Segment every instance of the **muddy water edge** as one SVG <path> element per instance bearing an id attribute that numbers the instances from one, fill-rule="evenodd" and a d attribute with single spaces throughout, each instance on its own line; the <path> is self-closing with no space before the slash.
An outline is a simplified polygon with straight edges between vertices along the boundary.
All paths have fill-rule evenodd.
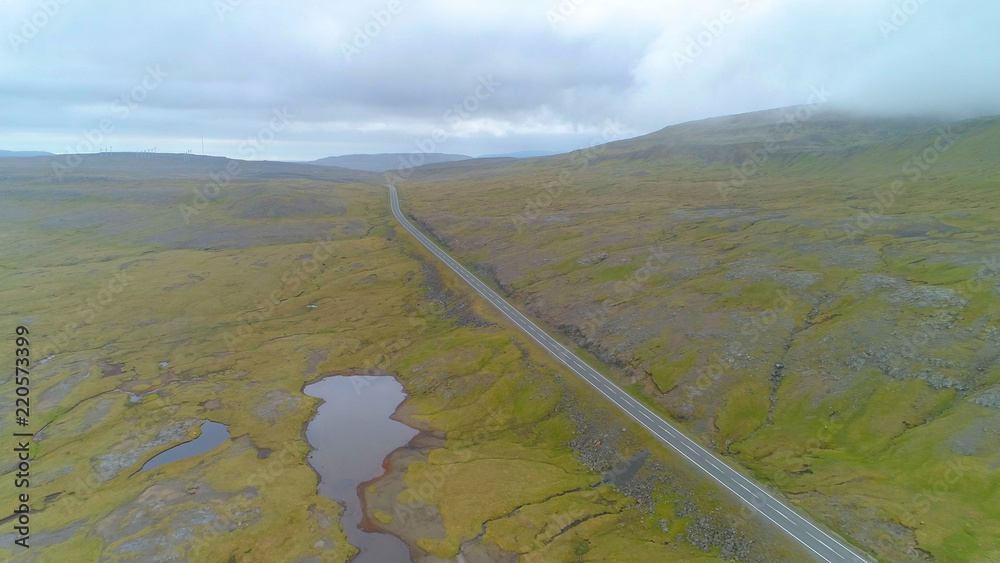
<path id="1" fill-rule="evenodd" d="M 314 417 L 305 428 L 305 436 L 313 450 L 307 460 L 320 477 L 318 493 L 344 506 L 342 523 L 349 542 L 360 550 L 352 563 L 409 563 L 411 559 L 410 549 L 399 537 L 375 531 L 366 520 L 359 491 L 366 483 L 383 475 L 386 471 L 385 460 L 394 451 L 407 445 L 420 432 L 392 417 L 407 396 L 401 383 L 391 375 L 327 375 L 304 388 L 304 393 L 322 400 Z"/>

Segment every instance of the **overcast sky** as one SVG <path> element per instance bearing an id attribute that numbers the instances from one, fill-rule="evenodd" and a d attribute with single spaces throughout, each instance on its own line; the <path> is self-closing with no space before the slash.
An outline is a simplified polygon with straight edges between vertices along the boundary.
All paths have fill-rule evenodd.
<path id="1" fill-rule="evenodd" d="M 309 159 L 338 154 L 429 151 L 475 155 L 530 150 L 566 151 L 613 137 L 635 136 L 688 120 L 806 103 L 814 89 L 824 89 L 836 103 L 879 112 L 931 112 L 963 117 L 1000 113 L 1000 3 L 995 0 L 503 0 L 349 0 L 172 0 L 164 3 L 127 0 L 0 0 L 0 149 L 75 152 L 97 145 L 119 151 L 200 152 L 203 135 L 206 154 L 265 159 Z"/>

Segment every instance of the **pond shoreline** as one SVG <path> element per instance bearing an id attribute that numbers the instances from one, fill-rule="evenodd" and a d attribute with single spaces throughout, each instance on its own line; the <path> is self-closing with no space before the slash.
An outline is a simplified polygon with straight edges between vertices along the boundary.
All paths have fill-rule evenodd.
<path id="1" fill-rule="evenodd" d="M 388 536 L 401 543 L 407 552 L 409 562 L 427 555 L 421 549 L 383 527 L 372 517 L 365 493 L 368 487 L 390 475 L 392 471 L 391 458 L 397 451 L 411 449 L 414 442 L 419 443 L 421 437 L 430 430 L 407 414 L 410 397 L 403 383 L 396 375 L 375 369 L 371 370 L 350 370 L 320 375 L 303 384 L 302 394 L 317 401 L 314 411 L 302 429 L 302 438 L 310 448 L 307 464 L 317 477 L 317 494 L 334 501 L 342 508 L 339 518 L 345 534 L 355 538 L 347 540 L 360 551 L 350 561 L 363 561 L 366 555 L 365 546 L 356 544 L 359 538 L 352 527 L 354 517 L 358 519 L 357 529 L 365 534 Z M 352 487 L 353 499 L 334 498 L 329 490 L 337 484 L 323 477 L 322 462 L 313 463 L 323 445 L 312 442 L 322 442 L 314 436 L 314 440 L 309 440 L 310 429 L 316 421 L 328 399 L 307 393 L 308 387 L 330 380 L 347 379 L 354 377 L 387 378 L 399 385 L 403 398 L 393 409 L 388 418 L 414 434 L 401 445 L 394 447 L 379 459 L 378 473 Z M 353 514 L 350 505 L 355 499 L 361 514 Z M 378 538 L 369 538 L 368 549 Z M 344 491 L 339 491 L 339 496 L 344 496 Z M 313 432 L 317 432 L 319 428 L 313 428 Z"/>

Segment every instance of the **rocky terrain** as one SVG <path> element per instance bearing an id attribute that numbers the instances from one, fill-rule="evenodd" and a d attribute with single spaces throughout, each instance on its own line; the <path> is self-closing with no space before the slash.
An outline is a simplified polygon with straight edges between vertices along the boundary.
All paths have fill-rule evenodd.
<path id="1" fill-rule="evenodd" d="M 580 558 L 654 560 L 664 556 L 708 561 L 747 556 L 768 561 L 801 560 L 799 548 L 741 508 L 604 403 L 526 338 L 512 329 L 410 239 L 396 234 L 384 187 L 338 177 L 337 169 L 160 155 L 141 162 L 94 156 L 60 183 L 41 162 L 5 158 L 0 173 L 13 181 L 0 191 L 0 230 L 6 250 L 0 257 L 3 326 L 27 325 L 32 332 L 33 454 L 31 550 L 16 547 L 11 530 L 0 531 L 0 561 L 235 561 L 348 562 L 357 552 L 344 535 L 338 504 L 316 493 L 319 477 L 307 462 L 310 448 L 303 434 L 318 405 L 302 388 L 330 374 L 393 373 L 403 383 L 410 398 L 397 414 L 423 433 L 386 459 L 387 474 L 360 491 L 367 501 L 366 522 L 403 537 L 418 561 L 497 560 L 576 561 Z M 231 438 L 203 452 L 138 472 L 152 457 L 194 439 L 206 419 L 227 426 Z M 2 458 L 0 498 L 14 498 L 11 458 Z M 14 413 L 0 416 L 0 447 L 10 452 Z M 209 175 L 230 168 L 243 171 L 224 185 L 214 185 Z M 0 380 L 0 400 L 10 401 L 16 391 L 11 379 Z M 736 544 L 725 532 L 730 526 L 741 531 Z"/>
<path id="2" fill-rule="evenodd" d="M 430 167 L 399 188 L 402 206 L 430 234 L 545 325 L 602 362 L 620 382 L 701 437 L 704 443 L 742 464 L 832 527 L 886 560 L 980 561 L 1000 556 L 997 489 L 1000 369 L 1000 238 L 995 226 L 1000 167 L 994 148 L 1000 136 L 1000 121 L 990 118 L 951 124 L 917 120 L 876 120 L 817 110 L 812 120 L 782 129 L 770 112 L 686 124 L 643 137 L 516 166 L 500 165 L 477 171 Z M 987 528 L 965 527 L 967 521 L 990 522 Z"/>

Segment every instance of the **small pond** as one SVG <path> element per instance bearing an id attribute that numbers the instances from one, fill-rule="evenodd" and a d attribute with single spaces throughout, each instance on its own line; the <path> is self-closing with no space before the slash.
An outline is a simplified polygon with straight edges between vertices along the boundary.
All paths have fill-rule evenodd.
<path id="1" fill-rule="evenodd" d="M 345 505 L 343 524 L 349 542 L 361 551 L 351 563 L 407 563 L 411 561 L 408 548 L 399 538 L 386 534 L 366 532 L 359 527 L 363 517 L 358 486 L 383 474 L 383 461 L 394 450 L 408 443 L 419 431 L 389 418 L 406 397 L 402 385 L 393 377 L 350 376 L 332 376 L 305 388 L 305 393 L 324 400 L 306 431 L 307 438 L 314 450 L 309 456 L 309 462 L 321 477 L 319 494 Z"/>
<path id="2" fill-rule="evenodd" d="M 229 438 L 230 434 L 226 425 L 211 421 L 205 421 L 201 427 L 201 433 L 196 439 L 171 448 L 159 454 L 146 462 L 138 473 L 142 473 L 169 463 L 205 453 L 215 448 Z"/>

